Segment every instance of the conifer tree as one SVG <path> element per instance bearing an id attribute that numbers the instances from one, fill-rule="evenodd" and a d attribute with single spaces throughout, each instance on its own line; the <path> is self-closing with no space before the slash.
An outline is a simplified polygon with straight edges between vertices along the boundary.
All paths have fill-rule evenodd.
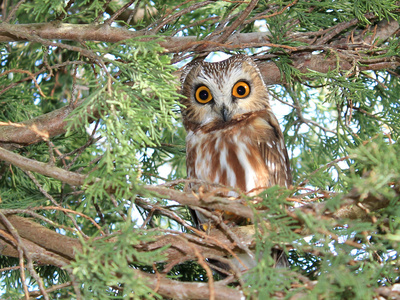
<path id="1" fill-rule="evenodd" d="M 1 1 L 0 150 L 0 241 L 1 299 L 213 299 L 388 299 L 399 297 L 400 205 L 400 161 L 399 157 L 400 109 L 399 2 L 392 0 L 245 0 L 159 1 L 137 0 L 9 0 Z M 183 66 L 194 59 L 215 59 L 223 54 L 247 54 L 255 60 L 271 93 L 271 102 L 285 136 L 294 176 L 293 188 L 272 187 L 254 198 L 243 195 L 236 200 L 229 200 L 212 193 L 185 193 L 185 133 L 180 119 L 179 78 Z M 252 225 L 225 228 L 223 224 L 207 233 L 193 228 L 187 206 L 199 207 L 212 217 L 217 208 L 252 220 Z M 237 274 L 224 278 L 213 270 L 208 259 L 231 256 L 244 251 L 254 253 L 259 263 L 244 276 Z M 273 247 L 284 250 L 289 257 L 290 269 L 276 269 L 270 253 Z"/>

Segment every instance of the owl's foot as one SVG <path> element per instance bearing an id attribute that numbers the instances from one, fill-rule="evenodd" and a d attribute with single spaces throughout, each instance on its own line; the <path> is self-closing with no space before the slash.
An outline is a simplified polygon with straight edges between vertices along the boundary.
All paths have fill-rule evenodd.
<path id="1" fill-rule="evenodd" d="M 216 227 L 215 226 L 213 223 L 212 225 L 210 221 L 209 222 L 200 224 L 198 226 L 199 229 L 207 233 L 208 235 L 210 231 L 210 230 Z"/>

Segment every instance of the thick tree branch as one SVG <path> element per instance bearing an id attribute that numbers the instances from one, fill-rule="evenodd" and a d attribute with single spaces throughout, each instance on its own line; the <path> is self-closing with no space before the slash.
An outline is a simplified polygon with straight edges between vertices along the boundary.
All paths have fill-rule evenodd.
<path id="1" fill-rule="evenodd" d="M 70 260 L 51 251 L 47 250 L 47 249 L 36 244 L 28 239 L 22 238 L 23 244 L 24 242 L 25 247 L 30 254 L 33 260 L 38 262 L 42 264 L 52 265 L 54 266 L 63 267 L 69 264 Z M 3 255 L 18 258 L 19 254 L 15 246 L 8 240 L 3 237 L 2 230 L 0 230 L 0 254 Z"/>
<path id="2" fill-rule="evenodd" d="M 65 133 L 66 131 L 65 127 L 67 123 L 65 119 L 69 116 L 69 114 L 73 111 L 74 107 L 70 106 L 66 106 L 64 107 L 30 120 L 18 123 L 11 123 L 0 122 L 0 145 L 4 148 L 11 148 L 24 146 L 42 141 L 46 141 L 55 136 Z"/>
<path id="3" fill-rule="evenodd" d="M 159 197 L 176 201 L 183 205 L 194 206 L 204 206 L 211 209 L 216 209 L 231 212 L 241 217 L 249 218 L 253 218 L 253 211 L 239 200 L 232 200 L 221 197 L 216 197 L 212 193 L 206 194 L 198 193 L 200 194 L 187 193 L 161 186 L 144 185 L 140 187 L 144 190 L 138 193 L 145 196 L 149 192 L 157 194 Z M 0 160 L 6 161 L 24 170 L 36 172 L 43 175 L 51 177 L 74 186 L 82 186 L 87 178 L 87 176 L 52 166 L 48 164 L 29 159 L 17 154 L 4 149 L 0 147 Z M 384 207 L 388 204 L 387 199 L 381 199 L 373 195 L 369 195 L 361 200 L 364 201 L 362 205 L 371 211 Z M 342 208 L 342 211 L 336 216 L 343 216 L 349 218 L 361 218 L 365 208 L 357 208 Z M 359 201 L 361 196 L 357 191 L 354 191 L 344 198 L 351 201 Z M 351 207 L 356 203 L 353 202 L 347 206 Z"/>
<path id="4" fill-rule="evenodd" d="M 203 199 L 191 193 L 186 193 L 160 186 L 149 186 L 140 186 L 143 189 L 142 194 L 146 194 L 150 192 L 157 194 L 162 198 L 164 198 L 176 201 L 183 205 L 199 206 L 203 205 L 212 208 L 231 212 L 246 218 L 252 218 L 253 214 L 251 209 L 245 206 L 238 201 L 234 201 L 227 199 L 210 195 Z M 36 172 L 43 175 L 48 176 L 74 186 L 82 186 L 87 178 L 87 176 L 52 166 L 48 164 L 29 159 L 17 154 L 2 148 L 0 148 L 0 160 L 6 161 L 24 170 Z"/>
<path id="5" fill-rule="evenodd" d="M 305 74 L 311 71 L 326 73 L 334 70 L 347 76 L 366 70 L 394 69 L 400 66 L 399 55 L 390 53 L 384 42 L 395 35 L 399 28 L 398 22 L 394 20 L 377 22 L 377 17 L 370 12 L 364 16 L 374 24 L 369 28 L 360 31 L 357 18 L 317 32 L 291 34 L 286 40 L 298 43 L 281 45 L 273 44 L 268 33 L 236 33 L 255 20 L 280 14 L 298 2 L 295 0 L 284 8 L 272 5 L 268 9 L 269 15 L 258 14 L 254 17 L 249 17 L 259 0 L 244 1 L 230 1 L 244 8 L 237 13 L 230 11 L 223 20 L 215 19 L 214 25 L 220 22 L 213 34 L 199 38 L 192 36 L 165 36 L 163 41 L 158 41 L 168 55 L 175 54 L 173 62 L 218 50 L 229 52 L 248 48 L 271 48 L 278 51 L 254 56 L 267 85 L 287 83 L 285 76 L 272 60 L 286 54 L 292 67 Z M 255 225 L 232 227 L 219 223 L 206 234 L 186 224 L 171 207 L 150 201 L 145 197 L 171 200 L 195 208 L 208 208 L 204 213 L 209 219 L 218 215 L 207 210 L 217 210 L 229 212 L 252 220 L 257 213 L 241 199 L 229 200 L 214 193 L 185 192 L 158 185 L 134 186 L 132 199 L 143 197 L 142 207 L 150 212 L 148 219 L 157 211 L 184 226 L 191 233 L 186 233 L 156 228 L 159 232 L 153 241 L 132 246 L 141 251 L 151 252 L 169 246 L 164 252 L 168 264 L 162 273 L 150 274 L 131 268 L 135 275 L 145 280 L 148 286 L 165 298 L 182 299 L 221 299 L 225 298 L 240 299 L 246 297 L 237 289 L 226 287 L 227 282 L 195 283 L 180 282 L 166 278 L 165 274 L 177 264 L 190 260 L 198 260 L 210 278 L 211 270 L 204 263 L 206 257 L 211 259 L 233 255 L 254 246 Z M 205 1 L 198 3 L 192 0 L 184 1 L 171 11 L 167 11 L 163 17 L 143 30 L 133 31 L 108 25 L 122 16 L 129 24 L 139 7 L 139 1 L 132 1 L 117 9 L 113 9 L 111 18 L 102 25 L 78 25 L 55 22 L 43 24 L 8 24 L 18 9 L 13 9 L 5 22 L 0 24 L 0 42 L 26 41 L 78 53 L 84 56 L 82 63 L 97 63 L 106 69 L 101 54 L 91 50 L 85 41 L 120 43 L 127 39 L 138 38 L 144 42 L 152 40 L 179 16 L 215 1 Z M 84 191 L 86 184 L 100 183 L 97 178 L 88 183 L 88 175 L 70 171 L 27 158 L 7 150 L 49 140 L 53 137 L 66 132 L 66 119 L 76 106 L 71 105 L 21 123 L 0 122 L 0 160 L 6 161 L 5 168 L 18 167 L 26 171 L 32 171 L 80 188 Z M 8 214 L 6 210 L 1 211 L 3 225 L 0 224 L 0 254 L 22 258 L 21 247 L 32 266 L 32 261 L 63 267 L 73 260 L 76 252 L 81 250 L 79 239 L 60 234 L 26 218 L 14 215 L 15 211 Z M 302 236 L 307 230 L 307 217 L 317 220 L 328 220 L 327 224 L 337 225 L 339 219 L 372 219 L 371 213 L 389 206 L 390 201 L 383 196 L 370 194 L 364 195 L 355 189 L 342 197 L 341 207 L 333 212 L 324 202 L 287 209 L 287 214 L 303 231 L 296 227 L 294 232 Z M 41 69 L 35 74 L 28 70 L 21 70 L 30 76 L 14 83 L 3 89 L 3 94 L 22 82 L 32 81 L 43 97 L 38 77 L 52 68 L 44 55 L 45 70 Z M 396 291 L 382 287 L 376 290 L 378 295 L 395 297 Z M 339 237 L 328 230 L 316 228 L 315 232 L 338 241 Z M 370 246 L 347 240 L 348 246 L 360 249 Z M 312 290 L 316 283 L 300 279 L 306 289 Z M 65 11 L 59 19 L 65 18 L 67 11 L 76 4 L 71 0 L 66 5 Z M 79 299 L 79 282 L 71 275 L 76 294 Z M 201 22 L 195 22 L 184 28 L 178 28 L 174 34 L 184 31 Z M 59 225 L 49 220 L 35 216 L 53 227 Z M 182 9 L 177 8 L 192 1 L 196 4 Z M 299 75 L 298 81 L 308 81 L 307 75 Z M 276 298 L 288 297 L 287 291 L 282 291 Z M 113 196 L 118 193 L 110 188 L 106 191 Z M 106 218 L 101 218 L 103 226 L 109 225 Z M 126 9 L 135 2 L 134 12 Z M 399 195 L 397 184 L 394 188 L 397 199 Z M 294 286 L 299 283 L 289 277 Z M 109 235 L 109 242 L 113 243 L 113 236 Z M 78 43 L 64 43 L 60 41 L 73 41 Z M 41 287 L 43 296 L 48 292 Z M 268 222 L 266 235 L 271 227 Z M 128 262 L 136 259 L 127 257 Z M 25 269 L 22 262 L 19 269 Z M 108 0 L 103 10 L 110 4 Z M 157 12 L 151 9 L 150 15 Z M 97 211 L 101 216 L 101 207 Z"/>
<path id="6" fill-rule="evenodd" d="M 135 270 L 137 276 L 145 279 L 147 285 L 158 293 L 164 296 L 176 299 L 186 299 L 190 298 L 203 299 L 209 299 L 210 293 L 209 285 L 206 283 L 184 283 L 165 278 L 163 274 L 159 276 L 150 274 Z M 42 247 L 28 239 L 22 238 L 24 244 L 32 259 L 41 263 L 62 267 L 67 265 L 69 260 L 73 259 L 72 257 L 67 260 L 51 251 L 47 250 L 48 247 Z M 23 224 L 18 223 L 22 218 L 15 216 L 10 216 L 13 224 L 19 226 L 18 233 L 22 236 L 37 230 L 42 233 L 41 238 L 45 240 L 46 236 L 43 231 L 49 232 L 50 230 L 38 224 L 23 219 Z M 223 297 L 229 297 L 233 299 L 240 299 L 242 294 L 240 291 L 217 284 L 215 286 L 214 292 L 217 300 Z M 0 229 L 0 241 L 1 254 L 14 257 L 18 257 L 18 252 L 15 247 L 9 242 L 1 238 L 2 234 Z M 59 245 L 58 251 L 69 252 L 73 251 L 75 247 L 69 242 L 70 238 L 63 236 L 59 241 L 63 240 L 67 243 Z M 147 247 L 147 250 L 158 248 L 153 246 Z M 34 228 L 28 229 L 26 225 L 31 226 L 32 224 Z M 216 254 L 216 252 L 211 251 L 210 254 Z M 174 239 L 175 244 L 179 239 Z M 51 235 L 57 234 L 54 231 Z M 46 238 L 46 243 L 50 240 Z M 38 236 L 37 231 L 34 235 Z M 79 243 L 77 239 L 75 244 Z M 46 244 L 43 240 L 42 244 Z M 183 248 L 181 251 L 185 251 Z"/>
<path id="7" fill-rule="evenodd" d="M 297 217 L 296 210 L 317 217 L 337 219 L 364 219 L 368 217 L 369 213 L 385 207 L 389 204 L 388 200 L 376 195 L 370 195 L 364 196 L 355 190 L 346 195 L 342 207 L 334 213 L 327 209 L 325 203 L 306 205 L 298 208 L 294 211 L 288 210 L 288 214 L 302 223 L 302 219 Z M 79 249 L 79 243 L 73 239 L 68 238 L 51 231 L 20 217 L 10 216 L 9 218 L 21 236 L 40 246 L 73 260 L 74 248 Z M 249 207 L 244 205 L 239 201 L 234 201 L 210 195 L 203 199 L 191 193 L 187 193 L 161 186 L 143 186 L 143 194 L 150 192 L 158 194 L 160 198 L 174 200 L 183 205 L 202 206 L 232 212 L 243 217 L 252 217 L 253 213 Z M 43 174 L 73 185 L 81 185 L 85 179 L 85 175 L 78 174 L 25 158 L 19 155 L 0 148 L 0 158 L 23 168 Z M 237 251 L 239 245 L 231 240 L 223 233 L 214 229 L 209 236 L 199 237 L 190 239 L 201 251 L 205 255 L 215 256 L 228 254 L 227 250 Z M 192 249 L 175 236 L 165 235 L 153 242 L 139 247 L 144 251 L 155 250 L 167 245 L 172 245 L 165 253 L 169 259 L 193 259 Z M 234 234 L 239 238 L 240 242 L 247 246 L 253 244 L 254 227 L 250 226 L 231 228 Z M 46 235 L 50 240 L 41 238 Z M 12 256 L 16 253 L 6 252 Z"/>
<path id="8" fill-rule="evenodd" d="M 86 176 L 49 165 L 49 164 L 44 163 L 30 159 L 24 157 L 15 153 L 9 151 L 3 148 L 0 148 L 0 160 L 6 161 L 26 171 L 31 171 L 36 172 L 40 174 L 54 178 L 74 186 L 79 186 L 83 185 Z"/>
<path id="9" fill-rule="evenodd" d="M 137 276 L 145 278 L 149 286 L 164 297 L 176 299 L 210 299 L 210 291 L 208 283 L 198 283 L 178 282 L 164 277 L 146 273 L 140 271 L 136 271 Z M 216 284 L 214 292 L 215 292 L 215 299 L 244 299 L 244 295 L 241 291 L 221 285 Z"/>
<path id="10" fill-rule="evenodd" d="M 2 23 L 0 26 L 0 42 L 8 42 L 29 39 L 30 35 L 35 42 L 37 37 L 44 39 L 55 40 L 53 39 L 61 40 L 119 42 L 129 38 L 140 37 L 144 40 L 155 39 L 152 37 L 145 37 L 147 31 L 137 31 L 133 32 L 127 29 L 111 27 L 106 25 L 79 25 L 60 23 L 28 24 L 23 25 Z M 373 46 L 385 41 L 399 29 L 399 23 L 395 20 L 387 21 L 385 20 L 377 23 L 373 38 L 365 32 L 358 32 L 358 37 L 351 33 L 351 41 L 349 36 L 340 37 L 336 40 L 332 39 L 348 27 L 347 21 L 342 27 L 338 24 L 332 34 L 323 36 L 331 45 L 328 44 L 312 46 L 313 36 L 317 34 L 312 32 L 299 34 L 294 34 L 290 37 L 293 41 L 297 41 L 310 44 L 307 46 L 303 46 L 297 50 L 289 51 L 293 54 L 298 51 L 305 52 L 312 52 L 316 50 L 339 50 L 345 53 L 346 49 L 353 47 L 368 49 Z M 237 33 L 232 35 L 223 43 L 214 43 L 207 40 L 202 41 L 193 36 L 173 37 L 165 36 L 159 44 L 169 52 L 182 52 L 193 47 L 193 43 L 203 51 L 210 51 L 229 49 L 240 49 L 254 47 L 271 46 L 268 34 L 261 32 L 254 33 Z M 295 67 L 301 68 L 305 62 L 311 69 L 320 72 L 326 72 L 327 68 L 325 65 L 320 63 L 326 59 L 325 54 L 319 54 L 320 58 L 315 63 L 311 64 L 305 59 L 300 56 L 293 57 Z M 343 66 L 340 61 L 338 62 L 343 70 L 349 70 L 352 65 L 345 61 Z M 281 83 L 281 80 L 265 80 L 270 84 Z M 356 25 L 358 20 L 352 20 L 349 25 Z M 273 78 L 280 77 L 279 71 Z M 368 65 L 363 68 L 368 69 Z"/>
<path id="11" fill-rule="evenodd" d="M 26 218 L 14 215 L 6 216 L 10 222 L 18 232 L 21 237 L 37 245 L 54 253 L 58 256 L 62 256 L 69 260 L 74 259 L 76 251 L 80 251 L 81 247 L 79 240 L 62 235 L 41 225 Z M 6 230 L 5 226 L 0 223 L 0 229 Z"/>
<path id="12" fill-rule="evenodd" d="M 383 57 L 371 60 L 367 54 L 363 56 L 354 56 L 351 50 L 356 47 L 368 50 L 375 45 L 382 43 L 395 33 L 399 28 L 399 23 L 395 20 L 378 22 L 372 36 L 365 31 L 342 37 L 337 35 L 350 26 L 357 24 L 357 19 L 337 25 L 333 30 L 328 30 L 329 34 L 325 34 L 324 38 L 329 37 L 327 46 L 316 44 L 294 48 L 290 51 L 293 67 L 304 73 L 311 71 L 326 73 L 339 67 L 341 71 L 353 70 L 359 60 L 363 65 L 358 67 L 358 71 L 371 70 L 394 69 L 400 65 L 400 60 L 395 57 Z M 126 29 L 112 27 L 105 25 L 78 25 L 53 22 L 42 24 L 10 24 L 4 23 L 0 24 L 0 41 L 7 42 L 27 39 L 31 36 L 33 42 L 39 38 L 43 39 L 72 40 L 78 41 L 89 40 L 112 42 L 119 42 L 129 38 L 142 36 L 142 39 L 153 39 L 153 37 L 143 37 L 147 33 L 140 31 L 133 32 Z M 2 123 L 0 127 L 0 145 L 7 149 L 11 149 L 49 139 L 65 132 L 65 119 L 72 110 L 72 105 L 60 109 L 28 121 L 14 124 Z M 165 40 L 159 43 L 170 52 L 180 52 L 192 48 L 193 44 L 205 51 L 232 49 L 241 49 L 251 47 L 271 46 L 269 36 L 265 33 L 238 33 L 231 35 L 225 43 L 213 43 L 207 40 L 199 41 L 194 36 L 180 37 L 163 37 Z M 281 84 L 285 83 L 285 77 L 274 62 L 259 60 L 258 64 L 266 85 Z M 293 40 L 311 44 L 314 33 L 292 34 Z M 312 52 L 317 50 L 323 51 L 316 54 Z M 263 59 L 262 55 L 255 58 Z M 179 77 L 179 71 L 175 75 Z"/>
<path id="13" fill-rule="evenodd" d="M 13 149 L 32 144 L 44 141 L 48 141 L 53 137 L 66 133 L 67 128 L 66 127 L 68 123 L 67 119 L 73 110 L 77 107 L 82 104 L 83 100 L 82 100 L 73 105 L 67 105 L 61 108 L 26 121 L 17 123 L 7 122 L 0 122 L 0 147 L 7 149 Z M 96 118 L 99 116 L 99 112 L 93 110 L 89 113 Z"/>
<path id="14" fill-rule="evenodd" d="M 229 255 L 231 251 L 242 252 L 237 242 L 232 241 L 225 233 L 218 229 L 212 229 L 208 235 L 198 236 L 180 233 L 181 237 L 173 234 L 160 235 L 155 241 L 135 246 L 138 250 L 145 251 L 153 251 L 169 245 L 170 247 L 163 252 L 166 256 L 166 261 L 170 261 L 182 262 L 195 259 L 193 251 L 193 245 L 206 257 L 212 257 Z M 61 235 L 50 230 L 36 223 L 21 217 L 15 216 L 8 216 L 9 219 L 18 231 L 19 235 L 27 241 L 31 251 L 35 253 L 35 259 L 51 264 L 73 259 L 75 251 L 79 251 L 80 245 L 78 240 Z M 332 212 L 326 208 L 325 203 L 309 205 L 298 208 L 294 211 L 288 210 L 288 214 L 299 221 L 304 227 L 302 219 L 298 217 L 297 211 L 319 218 L 346 219 L 346 218 L 355 219 L 366 218 L 370 210 L 383 208 L 387 206 L 389 202 L 371 196 L 367 197 L 367 202 L 364 198 L 363 207 L 358 207 L 360 194 L 356 195 L 356 191 L 352 191 L 346 199 L 359 197 L 358 199 L 348 200 L 343 205 L 337 212 Z M 254 225 L 235 227 L 230 229 L 238 238 L 240 242 L 249 247 L 254 246 Z M 3 255 L 18 257 L 18 253 L 13 245 L 3 239 L 0 243 Z M 302 229 L 303 234 L 308 234 L 306 230 Z M 298 227 L 295 232 L 299 232 Z M 61 258 L 60 254 L 66 258 Z"/>

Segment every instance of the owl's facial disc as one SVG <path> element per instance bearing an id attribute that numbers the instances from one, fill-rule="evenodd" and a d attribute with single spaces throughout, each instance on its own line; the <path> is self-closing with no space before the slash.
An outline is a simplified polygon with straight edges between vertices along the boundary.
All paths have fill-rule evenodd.
<path id="1" fill-rule="evenodd" d="M 201 109 L 208 110 L 208 116 L 207 121 L 214 119 L 221 120 L 228 123 L 236 113 L 243 113 L 238 102 L 242 101 L 249 96 L 251 91 L 249 83 L 245 80 L 238 80 L 235 84 L 231 83 L 219 88 L 211 84 L 209 88 L 205 83 L 197 86 L 194 90 L 193 96 L 196 102 L 201 105 Z M 211 90 L 213 90 L 215 95 L 214 96 Z M 228 87 L 233 85 L 233 88 Z"/>
<path id="2" fill-rule="evenodd" d="M 247 81 L 243 80 L 238 80 L 233 86 L 229 92 L 229 85 L 224 87 L 223 91 L 215 100 L 215 105 L 213 108 L 216 113 L 219 114 L 220 118 L 225 122 L 229 122 L 232 118 L 238 114 L 244 113 L 242 106 L 240 102 L 245 100 L 250 94 L 251 90 L 250 85 Z"/>
<path id="3" fill-rule="evenodd" d="M 187 107 L 182 111 L 186 122 L 200 127 L 212 123 L 216 125 L 222 123 L 229 123 L 233 120 L 238 119 L 244 114 L 269 108 L 268 99 L 268 94 L 260 73 L 255 63 L 250 59 L 243 56 L 234 56 L 224 61 L 212 63 L 202 62 L 193 64 L 184 75 L 182 82 L 182 94 L 187 97 L 182 103 Z"/>

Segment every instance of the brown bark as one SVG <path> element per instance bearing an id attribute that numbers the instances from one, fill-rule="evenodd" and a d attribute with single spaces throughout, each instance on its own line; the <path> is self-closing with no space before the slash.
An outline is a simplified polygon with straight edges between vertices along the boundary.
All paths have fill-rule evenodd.
<path id="1" fill-rule="evenodd" d="M 356 25 L 358 20 L 344 22 L 321 32 L 294 34 L 289 37 L 294 41 L 303 42 L 304 46 L 294 47 L 272 44 L 267 33 L 233 33 L 247 17 L 243 12 L 232 25 L 210 39 L 198 40 L 195 36 L 166 37 L 159 43 L 169 53 L 188 53 L 192 51 L 202 54 L 218 50 L 222 51 L 255 47 L 271 47 L 280 48 L 290 56 L 293 67 L 304 73 L 311 71 L 326 73 L 333 70 L 352 71 L 394 69 L 400 65 L 399 56 L 383 57 L 384 52 L 374 53 L 375 47 L 387 40 L 400 28 L 396 20 L 377 22 L 373 33 L 354 30 L 351 34 L 343 34 L 347 29 Z M 75 107 L 67 106 L 42 116 L 20 123 L 0 126 L 0 159 L 24 170 L 36 172 L 74 186 L 82 186 L 86 179 L 86 175 L 68 171 L 48 164 L 32 160 L 6 150 L 48 140 L 55 136 L 65 133 L 66 119 Z M 11 24 L 4 22 L 0 24 L 0 42 L 28 41 L 42 43 L 46 45 L 55 45 L 54 40 L 117 42 L 121 42 L 129 38 L 140 37 L 144 41 L 154 39 L 145 35 L 153 33 L 144 31 L 131 31 L 106 25 L 78 25 L 55 22 L 43 24 Z M 171 245 L 165 252 L 168 261 L 182 262 L 189 259 L 196 259 L 194 248 L 206 257 L 230 255 L 230 251 L 244 251 L 240 246 L 250 247 L 254 242 L 254 226 L 231 228 L 229 234 L 218 230 L 212 230 L 209 236 L 204 235 L 180 236 L 169 234 L 161 235 L 153 242 L 137 246 L 142 251 L 156 250 L 167 245 Z M 6 216 L 17 231 L 25 248 L 36 262 L 62 267 L 75 258 L 73 254 L 81 248 L 79 240 L 59 234 L 26 218 L 13 215 Z M 180 299 L 209 299 L 213 291 L 216 299 L 242 299 L 244 295 L 239 291 L 216 283 L 213 290 L 210 284 L 198 283 L 186 283 L 170 280 L 159 274 L 152 275 L 135 270 L 138 277 L 146 278 L 150 287 L 165 297 Z M 298 212 L 331 219 L 363 219 L 369 217 L 369 213 L 385 207 L 389 204 L 388 200 L 372 195 L 363 196 L 354 190 L 345 196 L 341 208 L 335 212 L 328 211 L 324 204 L 307 205 L 297 209 Z M 211 195 L 186 193 L 161 186 L 143 186 L 139 194 L 155 193 L 161 198 L 173 200 L 183 205 L 206 207 L 231 212 L 246 218 L 253 218 L 253 211 L 240 200 L 233 201 Z M 273 55 L 255 56 L 266 84 L 285 84 L 285 77 L 276 64 L 270 61 Z M 1 254 L 16 257 L 20 255 L 15 245 L 15 241 L 7 231 L 7 227 L 0 225 L 0 246 Z M 72 47 L 69 50 L 78 51 L 95 62 L 99 57 L 84 48 Z M 291 209 L 287 212 L 303 226 L 303 220 Z M 386 288 L 380 288 L 379 293 L 389 295 L 392 291 Z M 233 235 L 238 238 L 234 242 L 228 235 Z M 374 15 L 367 15 L 368 19 L 373 20 Z M 253 8 L 249 4 L 246 14 Z M 253 0 L 249 3 L 254 6 L 257 2 Z"/>
<path id="2" fill-rule="evenodd" d="M 1 124 L 0 129 L 0 145 L 4 148 L 11 148 L 20 147 L 43 141 L 47 141 L 51 138 L 66 132 L 65 126 L 67 125 L 66 119 L 73 110 L 75 108 L 71 106 L 66 106 L 33 119 L 18 123 Z"/>
<path id="3" fill-rule="evenodd" d="M 184 205 L 194 205 L 192 206 L 204 205 L 208 207 L 231 212 L 246 218 L 251 218 L 253 214 L 250 208 L 244 206 L 238 201 L 232 201 L 227 199 L 215 197 L 210 197 L 202 199 L 190 193 L 183 193 L 173 189 L 157 186 L 142 186 L 144 194 L 151 192 L 157 194 L 162 198 L 174 200 Z M 87 176 L 78 173 L 69 171 L 27 158 L 7 150 L 0 148 L 0 160 L 6 161 L 24 170 L 36 172 L 40 174 L 54 178 L 68 184 L 75 186 L 82 186 Z"/>
<path id="4" fill-rule="evenodd" d="M 40 264 L 57 266 L 58 267 L 62 267 L 66 266 L 70 263 L 70 259 L 66 259 L 65 257 L 61 256 L 56 253 L 38 245 L 28 239 L 22 238 L 22 242 L 34 261 Z M 15 245 L 8 239 L 3 237 L 5 236 L 0 229 L 0 254 L 2 255 L 19 258 L 19 254 L 17 250 Z M 24 233 L 24 228 L 20 232 Z M 68 247 L 64 248 L 69 250 Z M 37 236 L 37 232 L 35 235 Z"/>
<path id="5" fill-rule="evenodd" d="M 148 286 L 155 290 L 158 293 L 168 298 L 179 299 L 210 299 L 210 288 L 209 284 L 205 283 L 195 283 L 179 282 L 160 276 L 158 278 L 154 275 L 142 272 L 137 272 L 138 276 L 148 279 Z M 244 295 L 241 291 L 221 285 L 215 284 L 214 289 L 215 299 L 230 299 L 235 300 L 244 299 Z"/>
<path id="6" fill-rule="evenodd" d="M 340 36 L 340 33 L 351 25 L 355 25 L 357 20 L 339 24 L 324 34 L 309 32 L 311 33 L 293 34 L 291 39 L 311 44 L 287 50 L 291 56 L 293 67 L 304 73 L 311 71 L 326 73 L 339 67 L 341 71 L 356 70 L 360 71 L 373 70 L 394 69 L 400 65 L 400 60 L 397 56 L 375 59 L 370 59 L 374 53 L 368 54 L 375 46 L 381 44 L 393 35 L 399 28 L 399 24 L 396 20 L 378 22 L 372 34 L 368 31 L 352 33 L 351 39 L 347 36 Z M 120 42 L 129 38 L 141 36 L 145 40 L 154 38 L 145 36 L 146 32 L 140 31 L 133 32 L 126 29 L 111 27 L 107 25 L 78 25 L 54 22 L 42 24 L 16 24 L 0 23 L 0 42 L 27 40 L 38 42 L 38 38 L 44 41 L 59 40 L 71 40 L 78 41 L 87 40 L 111 42 Z M 75 106 L 68 106 L 24 122 L 0 126 L 0 146 L 10 149 L 27 145 L 49 139 L 65 132 L 66 118 L 72 111 Z M 224 43 L 212 42 L 208 40 L 198 41 L 193 36 L 173 37 L 164 37 L 164 41 L 159 43 L 169 52 L 180 52 L 189 50 L 195 46 L 203 51 L 208 51 L 254 47 L 268 46 L 270 41 L 266 33 L 258 32 L 254 33 L 238 33 L 231 35 Z M 286 82 L 285 75 L 281 73 L 277 65 L 269 61 L 264 61 L 264 57 L 259 57 L 258 65 L 267 85 L 282 84 Z M 75 47 L 76 51 L 85 51 L 84 55 L 94 58 L 94 53 Z M 363 49 L 366 54 L 359 55 L 358 49 Z M 315 35 L 322 36 L 318 39 L 314 39 Z M 307 78 L 298 78 L 298 80 L 307 80 Z M 179 77 L 180 73 L 176 72 L 175 76 Z M 321 52 L 315 53 L 316 49 Z M 97 113 L 93 112 L 97 117 Z"/>
<path id="7" fill-rule="evenodd" d="M 40 174 L 54 178 L 74 186 L 82 186 L 86 177 L 83 175 L 73 172 L 67 171 L 63 169 L 56 167 L 50 165 L 45 163 L 26 158 L 22 156 L 7 150 L 3 148 L 0 148 L 0 160 L 6 161 L 24 170 L 36 172 Z"/>
<path id="8" fill-rule="evenodd" d="M 393 35 L 399 28 L 399 23 L 395 20 L 378 22 L 373 35 L 367 31 L 359 32 L 355 35 L 351 33 L 352 41 L 349 40 L 349 36 L 340 36 L 340 33 L 351 25 L 357 24 L 357 20 L 338 24 L 319 39 L 313 38 L 320 33 L 294 34 L 290 37 L 295 41 L 300 41 L 304 43 L 312 43 L 307 46 L 295 47 L 289 47 L 288 53 L 292 55 L 293 66 L 303 72 L 312 70 L 324 73 L 335 68 L 339 65 L 341 70 L 349 70 L 353 67 L 355 62 L 365 59 L 361 70 L 372 70 L 394 68 L 400 65 L 399 59 L 389 57 L 380 61 L 368 62 L 368 54 L 360 56 L 352 50 L 363 49 L 367 50 L 381 44 Z M 149 32 L 141 31 L 132 31 L 122 28 L 117 28 L 106 25 L 78 25 L 54 22 L 41 24 L 10 24 L 4 23 L 0 24 L 0 42 L 5 42 L 29 40 L 37 41 L 37 38 L 48 40 L 61 40 L 119 42 L 134 37 L 142 37 L 143 41 L 154 39 L 145 35 Z M 226 41 L 221 43 L 207 40 L 202 41 L 193 36 L 171 37 L 165 36 L 159 44 L 171 53 L 177 53 L 189 50 L 194 46 L 205 51 L 212 51 L 228 49 L 240 49 L 254 47 L 271 46 L 269 37 L 266 33 L 256 32 L 254 33 L 237 33 L 229 36 Z M 260 67 L 267 84 L 278 84 L 284 82 L 278 68 L 272 63 L 262 64 Z M 340 60 L 334 55 L 327 57 L 327 51 L 337 54 Z M 311 54 L 321 49 L 324 53 Z M 278 47 L 281 45 L 272 45 Z"/>
<path id="9" fill-rule="evenodd" d="M 65 257 L 66 260 L 74 259 L 76 252 L 81 250 L 81 244 L 77 239 L 65 236 L 47 228 L 37 223 L 26 218 L 14 215 L 9 215 L 8 219 L 12 224 L 22 238 L 31 242 L 44 249 L 46 249 L 60 256 Z M 0 228 L 6 231 L 6 227 L 0 223 Z"/>

